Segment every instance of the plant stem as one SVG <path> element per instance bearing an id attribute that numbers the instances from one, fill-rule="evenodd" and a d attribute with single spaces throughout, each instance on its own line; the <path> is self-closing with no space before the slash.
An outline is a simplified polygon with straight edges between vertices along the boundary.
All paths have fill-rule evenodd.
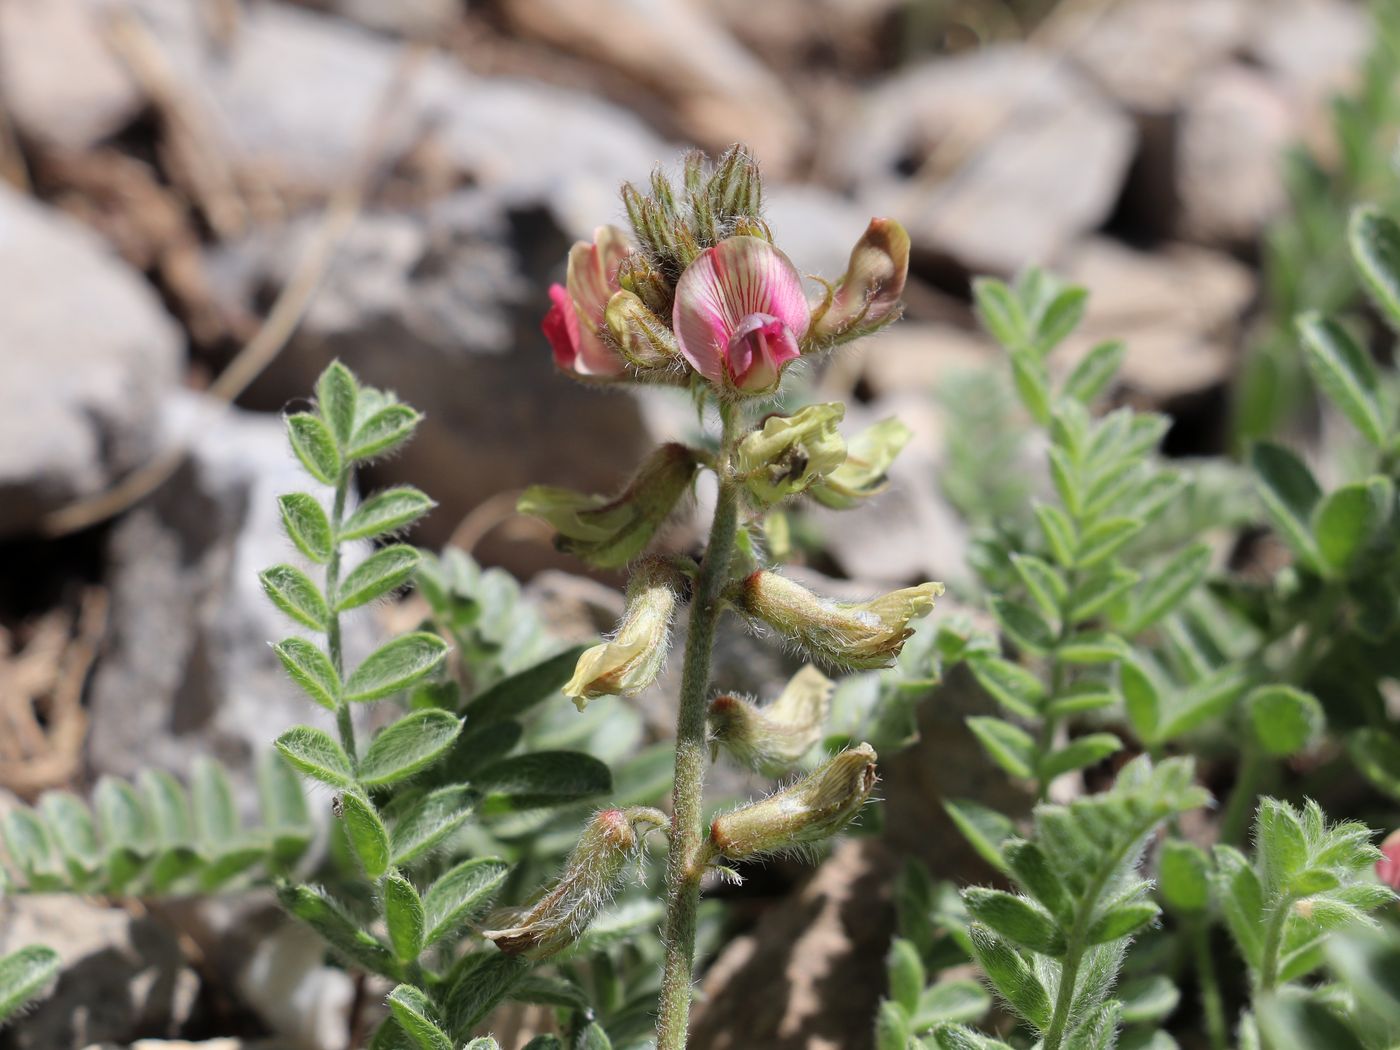
<path id="1" fill-rule="evenodd" d="M 727 582 L 737 533 L 738 501 L 737 484 L 726 475 L 741 416 L 738 406 L 721 402 L 722 439 L 715 466 L 720 486 L 707 548 L 694 585 L 684 656 L 676 738 L 675 773 L 666 884 L 665 959 L 657 1028 L 657 1050 L 682 1050 L 686 1046 L 700 882 L 703 872 L 702 802 L 706 743 L 706 706 L 715 633 L 723 588 Z"/>
<path id="2" fill-rule="evenodd" d="M 342 471 L 336 485 L 331 518 L 332 534 L 332 549 L 326 570 L 325 592 L 327 602 L 331 610 L 327 631 L 327 646 L 330 659 L 338 677 L 344 679 L 340 616 L 335 610 L 341 566 L 341 548 L 339 536 L 343 521 L 352 472 L 348 468 Z M 342 701 L 336 709 L 337 727 L 341 745 L 353 764 L 357 758 L 355 736 L 349 705 Z"/>
<path id="3" fill-rule="evenodd" d="M 1222 998 L 1209 941 L 1209 924 L 1206 920 L 1193 921 L 1188 935 L 1192 943 L 1201 1007 L 1210 1044 L 1212 1050 L 1229 1050 L 1229 1036 Z"/>
<path id="4" fill-rule="evenodd" d="M 1267 760 L 1258 747 L 1247 736 L 1243 745 L 1240 769 L 1228 803 L 1220 821 L 1219 842 L 1234 845 L 1243 840 L 1254 802 L 1258 798 L 1260 783 L 1267 768 Z"/>

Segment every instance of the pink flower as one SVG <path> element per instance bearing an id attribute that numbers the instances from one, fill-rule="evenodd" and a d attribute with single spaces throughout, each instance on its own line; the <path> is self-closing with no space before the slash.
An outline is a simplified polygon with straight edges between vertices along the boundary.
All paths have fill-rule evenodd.
<path id="1" fill-rule="evenodd" d="M 1380 880 L 1395 890 L 1400 891 L 1400 830 L 1392 832 L 1381 844 L 1382 858 L 1376 862 L 1376 873 Z"/>
<path id="2" fill-rule="evenodd" d="M 784 364 L 800 355 L 799 342 L 809 327 L 810 314 L 798 272 L 784 254 L 760 237 L 733 236 L 706 250 L 685 269 L 676 287 L 673 326 L 681 353 L 694 368 L 713 384 L 747 393 L 761 393 L 776 387 Z"/>
<path id="3" fill-rule="evenodd" d="M 618 267 L 631 250 L 624 233 L 615 227 L 602 225 L 595 232 L 593 243 L 577 241 L 570 250 L 565 287 L 555 283 L 548 291 L 553 304 L 542 321 L 541 328 L 551 345 L 557 366 L 576 375 L 610 377 L 619 375 L 624 371 L 625 361 L 601 334 L 605 310 L 611 296 L 620 289 L 617 277 Z"/>

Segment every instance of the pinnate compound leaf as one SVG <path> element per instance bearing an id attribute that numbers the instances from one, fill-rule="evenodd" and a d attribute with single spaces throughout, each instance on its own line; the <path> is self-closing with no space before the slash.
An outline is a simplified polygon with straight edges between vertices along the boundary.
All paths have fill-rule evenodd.
<path id="1" fill-rule="evenodd" d="M 386 406 L 371 415 L 359 425 L 347 448 L 346 459 L 352 461 L 366 460 L 391 452 L 410 438 L 422 417 L 417 411 L 406 405 L 395 403 Z"/>
<path id="2" fill-rule="evenodd" d="M 589 647 L 579 646 L 567 650 L 499 681 L 473 699 L 468 710 L 473 727 L 508 718 L 515 718 L 539 703 L 556 696 L 573 675 L 579 656 Z"/>
<path id="3" fill-rule="evenodd" d="M 415 960 L 423 949 L 426 926 L 424 904 L 412 883 L 397 874 L 390 874 L 385 877 L 382 890 L 385 921 L 390 942 L 398 959 L 406 963 Z"/>
<path id="4" fill-rule="evenodd" d="M 1095 919 L 1087 933 L 1087 942 L 1092 945 L 1106 943 L 1133 935 L 1154 921 L 1160 913 L 1160 909 L 1150 901 L 1119 904 L 1109 909 Z"/>
<path id="5" fill-rule="evenodd" d="M 316 382 L 317 409 L 339 444 L 344 445 L 350 438 L 354 425 L 358 396 L 358 384 L 351 371 L 338 361 L 333 361 L 322 373 Z"/>
<path id="6" fill-rule="evenodd" d="M 1012 777 L 1027 778 L 1033 776 L 1035 769 L 1035 741 L 1026 731 L 1006 721 L 988 716 L 976 716 L 967 719 L 966 723 L 991 758 Z"/>
<path id="7" fill-rule="evenodd" d="M 336 788 L 347 788 L 354 784 L 354 772 L 349 759 L 339 743 L 325 731 L 312 726 L 296 726 L 282 733 L 275 742 L 275 747 L 295 769 L 307 776 Z"/>
<path id="8" fill-rule="evenodd" d="M 1308 467 L 1293 453 L 1282 446 L 1267 442 L 1257 442 L 1252 450 L 1251 461 L 1255 471 L 1257 488 L 1271 519 L 1294 554 L 1313 570 L 1321 567 L 1322 559 L 1313 536 L 1311 521 L 1314 510 L 1322 498 L 1321 490 Z"/>
<path id="9" fill-rule="evenodd" d="M 1310 694 L 1289 686 L 1270 685 L 1257 688 L 1246 697 L 1245 708 L 1255 741 L 1270 755 L 1280 758 L 1288 757 L 1307 748 L 1325 726 L 1325 715 L 1319 701 Z"/>
<path id="10" fill-rule="evenodd" d="M 290 914 L 311 926 L 343 958 L 349 963 L 393 979 L 401 977 L 399 966 L 392 952 L 382 943 L 359 927 L 358 923 L 322 890 L 313 886 L 284 884 L 278 888 L 278 900 Z"/>
<path id="11" fill-rule="evenodd" d="M 1313 533 L 1323 566 L 1335 574 L 1343 574 L 1366 548 L 1390 515 L 1394 497 L 1394 486 L 1388 477 L 1376 476 L 1365 481 L 1345 485 L 1328 494 L 1316 508 L 1312 523 Z"/>
<path id="12" fill-rule="evenodd" d="M 1039 776 L 1047 781 L 1063 774 L 1094 765 L 1122 749 L 1122 743 L 1113 733 L 1094 733 L 1072 739 L 1066 746 L 1043 757 L 1040 763 Z"/>
<path id="13" fill-rule="evenodd" d="M 1126 345 L 1120 341 L 1111 341 L 1098 344 L 1079 361 L 1066 379 L 1063 391 L 1065 396 L 1073 398 L 1086 405 L 1091 403 L 1108 388 L 1117 374 L 1126 355 Z"/>
<path id="14" fill-rule="evenodd" d="M 477 858 L 458 864 L 436 880 L 422 896 L 426 920 L 423 946 L 429 947 L 451 934 L 488 908 L 509 872 L 509 865 L 497 858 Z"/>
<path id="15" fill-rule="evenodd" d="M 365 702 L 380 699 L 399 692 L 433 672 L 444 660 L 449 650 L 448 644 L 436 635 L 425 632 L 415 632 L 393 639 L 370 654 L 350 676 L 344 686 L 343 697 L 346 702 Z"/>
<path id="16" fill-rule="evenodd" d="M 1046 1028 L 1050 1023 L 1051 1007 L 1048 993 L 1031 967 L 1017 951 L 981 923 L 973 923 L 969 930 L 976 959 L 997 991 L 1018 1014 L 1040 1030 Z"/>
<path id="17" fill-rule="evenodd" d="M 378 550 L 348 574 L 337 590 L 335 608 L 338 613 L 359 607 L 388 594 L 405 584 L 417 569 L 422 556 L 416 548 L 405 544 L 395 544 Z"/>
<path id="18" fill-rule="evenodd" d="M 462 723 L 456 716 L 438 709 L 425 709 L 410 714 L 380 731 L 364 754 L 359 766 L 359 780 L 368 787 L 392 783 L 412 776 L 434 764 L 451 746 L 461 731 Z"/>
<path id="19" fill-rule="evenodd" d="M 329 620 L 329 610 L 324 597 L 316 585 L 304 572 L 290 565 L 280 564 L 263 571 L 259 577 L 265 593 L 277 608 L 297 623 L 316 631 L 325 631 Z"/>
<path id="20" fill-rule="evenodd" d="M 993 698 L 1011 713 L 1029 720 L 1038 716 L 1041 705 L 1046 698 L 1046 689 L 1040 678 L 1024 667 L 999 657 L 980 656 L 969 661 L 969 666 L 980 684 Z"/>
<path id="21" fill-rule="evenodd" d="M 980 887 L 972 887 L 963 892 L 963 898 L 971 916 L 1004 938 L 1038 953 L 1056 957 L 1064 953 L 1066 946 L 1065 936 L 1054 919 L 1023 897 L 997 890 Z"/>
<path id="22" fill-rule="evenodd" d="M 406 528 L 437 505 L 428 496 L 416 488 L 406 486 L 388 489 L 375 494 L 361 504 L 344 523 L 338 536 L 342 540 L 373 539 Z"/>
<path id="23" fill-rule="evenodd" d="M 335 485 L 338 481 L 342 465 L 334 434 L 326 423 L 312 413 L 297 413 L 287 417 L 286 421 L 291 447 L 303 466 L 314 478 L 328 485 Z"/>
<path id="24" fill-rule="evenodd" d="M 391 842 L 394 865 L 401 866 L 420 859 L 437 846 L 460 827 L 472 815 L 477 795 L 466 785 L 450 785 L 430 792 L 412 804 L 394 824 Z"/>
<path id="25" fill-rule="evenodd" d="M 373 804 L 367 799 L 352 791 L 346 791 L 339 798 L 339 810 L 348 841 L 369 878 L 378 880 L 388 869 L 391 858 L 391 847 L 388 833 Z"/>
<path id="26" fill-rule="evenodd" d="M 40 996 L 60 971 L 60 958 L 56 952 L 46 946 L 32 945 L 0 957 L 0 1025 L 14 1016 L 27 1004 Z"/>
<path id="27" fill-rule="evenodd" d="M 1298 318 L 1296 324 L 1308 368 L 1315 380 L 1333 403 L 1374 447 L 1383 448 L 1388 440 L 1387 427 L 1377 395 L 1380 386 L 1375 368 L 1368 351 L 1358 344 L 1340 323 L 1315 313 L 1308 313 Z"/>
<path id="28" fill-rule="evenodd" d="M 564 751 L 541 751 L 511 757 L 492 763 L 477 772 L 474 784 L 487 796 L 482 809 L 493 814 L 568 804 L 611 791 L 612 785 L 611 773 L 607 765 L 585 753 Z"/>
<path id="29" fill-rule="evenodd" d="M 1374 207 L 1362 207 L 1353 213 L 1348 230 L 1351 250 L 1355 263 L 1375 301 L 1394 328 L 1400 329 L 1400 227 L 1390 218 Z"/>
<path id="30" fill-rule="evenodd" d="M 333 552 L 335 541 L 329 519 L 319 501 L 308 493 L 292 493 L 280 496 L 278 500 L 282 523 L 287 536 L 306 557 L 319 564 L 327 562 Z"/>
<path id="31" fill-rule="evenodd" d="M 970 800 L 944 800 L 944 809 L 962 834 L 984 860 L 1000 871 L 1008 871 L 1007 862 L 1002 852 L 1003 844 L 1016 834 L 1015 824 L 1008 817 L 980 803 Z"/>
<path id="32" fill-rule="evenodd" d="M 453 1042 L 435 1021 L 436 1011 L 425 993 L 411 985 L 401 984 L 392 990 L 387 998 L 387 1003 L 394 1018 L 419 1050 L 455 1050 Z"/>
<path id="33" fill-rule="evenodd" d="M 333 711 L 338 707 L 341 690 L 341 683 L 330 658 L 317 646 L 301 638 L 288 638 L 272 647 L 290 677 L 311 699 L 324 708 Z"/>

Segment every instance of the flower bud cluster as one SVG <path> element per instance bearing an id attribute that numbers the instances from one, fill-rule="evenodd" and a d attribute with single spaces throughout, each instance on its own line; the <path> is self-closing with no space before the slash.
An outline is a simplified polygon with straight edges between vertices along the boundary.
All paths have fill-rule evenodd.
<path id="1" fill-rule="evenodd" d="M 659 171 L 652 175 L 648 194 L 628 183 L 621 193 L 635 242 L 614 226 L 599 227 L 592 242 L 578 242 L 570 251 L 565 284 L 551 287 L 552 307 L 541 324 L 560 368 L 578 378 L 594 381 L 690 382 L 699 376 L 727 398 L 766 395 L 776 390 L 786 366 L 808 351 L 823 350 L 877 330 L 899 317 L 910 252 L 909 236 L 894 219 L 875 218 L 852 252 L 846 273 L 810 305 L 798 270 L 776 246 L 761 214 L 763 194 L 758 165 L 745 147 L 735 145 L 711 167 L 702 153 L 687 155 L 679 187 Z"/>
<path id="2" fill-rule="evenodd" d="M 875 750 L 866 742 L 837 755 L 818 769 L 765 799 L 713 818 L 708 842 L 715 853 L 729 860 L 745 860 L 787 851 L 825 839 L 841 830 L 858 814 L 878 781 Z"/>
<path id="3" fill-rule="evenodd" d="M 611 901 L 623 880 L 628 863 L 636 856 L 646 831 L 665 825 L 665 814 L 647 807 L 608 809 L 595 813 L 567 860 L 560 878 L 539 900 L 526 909 L 502 914 L 512 925 L 484 932 L 504 953 L 536 960 L 550 958 L 573 944 L 605 905 Z"/>

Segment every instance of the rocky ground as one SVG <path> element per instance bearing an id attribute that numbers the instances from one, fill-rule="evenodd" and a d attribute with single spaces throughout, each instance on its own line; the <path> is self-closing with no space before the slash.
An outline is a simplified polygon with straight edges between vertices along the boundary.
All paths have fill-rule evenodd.
<path id="1" fill-rule="evenodd" d="M 264 642 L 276 628 L 254 576 L 283 549 L 271 498 L 297 482 L 276 413 L 301 399 L 332 356 L 426 411 L 421 438 L 373 479 L 417 483 L 441 503 L 418 540 L 465 539 L 482 559 L 526 575 L 571 567 L 510 512 L 515 492 L 532 481 L 610 489 L 653 442 L 693 425 L 682 404 L 587 391 L 555 377 L 538 322 L 570 241 L 621 215 L 615 189 L 686 147 L 751 143 L 772 178 L 770 217 L 779 242 L 803 269 L 835 275 L 869 214 L 893 214 L 909 226 L 916 250 L 906 322 L 836 360 L 813 384 L 856 401 L 852 417 L 902 416 L 917 433 L 878 512 L 882 543 L 867 543 L 869 517 L 825 518 L 825 567 L 863 585 L 960 576 L 966 538 L 936 481 L 945 443 L 932 394 L 952 372 L 996 358 L 974 329 L 967 296 L 970 276 L 1047 263 L 1094 292 L 1082 348 L 1111 335 L 1128 341 L 1124 396 L 1197 421 L 1193 449 L 1219 447 L 1208 414 L 1231 384 L 1260 294 L 1259 237 L 1286 202 L 1277 155 L 1299 140 L 1326 150 L 1325 101 L 1348 83 L 1367 42 L 1364 7 L 1341 0 L 1064 0 L 1046 20 L 1017 27 L 1002 4 L 965 4 L 951 23 L 933 23 L 899 0 L 574 0 L 237 2 L 229 0 L 0 0 L 0 720 L 0 785 L 22 797 L 152 765 L 183 773 L 201 752 L 242 771 L 278 729 L 302 715 Z M 300 1050 L 342 1050 L 352 981 L 258 899 L 148 913 L 94 903 L 12 899 L 1 904 L 0 949 L 43 938 L 66 964 L 58 995 L 0 1043 L 34 1050 L 103 1047 L 275 1050 L 272 1043 L 134 1041 L 142 1036 L 271 1035 Z M 721 1002 L 767 961 L 782 913 L 716 963 L 708 992 Z M 795 906 L 845 891 L 872 862 L 847 850 Z M 809 989 L 772 1026 L 774 1045 L 816 1046 L 798 1016 L 823 998 Z M 822 952 L 853 954 L 834 911 Z M 537 589 L 555 606 L 574 592 L 548 572 Z M 704 1046 L 738 1046 L 716 1021 L 701 1021 Z M 369 615 L 351 643 L 367 646 L 381 629 Z M 151 482 L 98 499 L 131 476 Z"/>

